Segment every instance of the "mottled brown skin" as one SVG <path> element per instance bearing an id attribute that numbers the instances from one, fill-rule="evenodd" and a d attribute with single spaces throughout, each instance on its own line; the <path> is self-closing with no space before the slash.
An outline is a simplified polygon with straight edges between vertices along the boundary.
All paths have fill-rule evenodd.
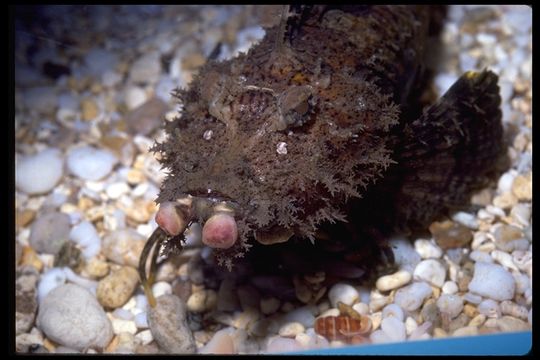
<path id="1" fill-rule="evenodd" d="M 440 12 L 425 6 L 315 6 L 301 9 L 286 22 L 267 30 L 265 38 L 247 53 L 225 62 L 210 61 L 202 67 L 188 89 L 176 91 L 183 108 L 179 117 L 165 125 L 168 139 L 154 147 L 168 173 L 156 202 L 164 203 L 188 196 L 224 202 L 233 205 L 239 240 L 229 249 L 216 249 L 219 262 L 231 267 L 234 257 L 241 257 L 257 239 L 264 244 L 309 238 L 317 246 L 322 231 L 330 223 L 339 222 L 359 243 L 363 234 L 376 239 L 379 234 L 425 226 L 449 209 L 467 202 L 472 191 L 485 183 L 502 151 L 502 128 L 500 117 L 497 77 L 489 72 L 465 75 L 451 92 L 417 118 L 411 118 L 418 89 L 424 78 L 423 60 L 427 36 L 438 24 Z M 204 224 L 208 217 L 200 216 L 194 220 Z"/>

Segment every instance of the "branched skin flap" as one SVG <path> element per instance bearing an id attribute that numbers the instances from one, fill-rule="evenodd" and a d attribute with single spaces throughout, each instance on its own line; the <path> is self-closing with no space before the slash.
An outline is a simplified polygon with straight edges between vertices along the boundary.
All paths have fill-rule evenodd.
<path id="1" fill-rule="evenodd" d="M 157 200 L 162 205 L 190 196 L 196 199 L 207 199 L 211 203 L 224 202 L 233 210 L 225 222 L 230 233 L 222 237 L 226 241 L 217 247 L 218 261 L 230 267 L 234 258 L 242 256 L 256 238 L 264 239 L 264 243 L 287 241 L 292 235 L 314 239 L 318 228 L 323 223 L 356 220 L 349 218 L 352 203 L 360 203 L 394 166 L 403 166 L 395 150 L 402 147 L 402 129 L 409 129 L 403 107 L 422 72 L 422 60 L 431 14 L 429 7 L 409 6 L 347 6 L 343 9 L 315 6 L 294 30 L 283 33 L 280 24 L 268 29 L 265 38 L 247 53 L 225 62 L 211 61 L 201 68 L 188 89 L 175 91 L 183 109 L 178 117 L 165 125 L 167 139 L 152 149 L 160 153 L 162 165 L 169 171 Z M 191 220 L 208 224 L 207 233 L 220 233 L 209 223 L 216 214 L 195 209 Z M 174 233 L 181 228 L 178 222 L 165 222 Z"/>

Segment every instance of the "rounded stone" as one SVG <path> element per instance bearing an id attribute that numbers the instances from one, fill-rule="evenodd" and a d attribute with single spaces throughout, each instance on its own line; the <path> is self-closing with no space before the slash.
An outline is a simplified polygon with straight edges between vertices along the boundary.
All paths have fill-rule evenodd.
<path id="1" fill-rule="evenodd" d="M 357 290 L 353 286 L 346 284 L 342 283 L 338 283 L 333 285 L 328 294 L 328 297 L 333 307 L 337 307 L 337 302 L 340 301 L 348 305 L 352 305 L 359 299 L 359 295 Z"/>
<path id="2" fill-rule="evenodd" d="M 376 283 L 376 286 L 379 291 L 383 292 L 395 289 L 400 287 L 408 283 L 413 278 L 410 272 L 404 270 L 400 270 L 393 274 L 383 276 L 378 279 Z"/>
<path id="3" fill-rule="evenodd" d="M 477 294 L 491 299 L 500 301 L 505 300 L 509 300 L 514 297 L 515 289 L 515 281 L 512 274 L 499 265 L 480 262 L 475 262 L 474 274 L 472 279 L 468 286 L 469 290 Z"/>
<path id="4" fill-rule="evenodd" d="M 400 289 L 396 293 L 394 298 L 394 302 L 403 309 L 407 311 L 414 311 L 420 307 L 425 298 L 426 298 L 432 294 L 432 289 L 427 283 L 423 282 L 415 282 L 405 287 Z"/>
<path id="5" fill-rule="evenodd" d="M 92 293 L 83 287 L 72 284 L 66 284 L 54 288 L 41 302 L 37 319 L 37 325 L 46 335 L 50 339 L 64 346 L 79 350 L 91 348 L 102 349 L 109 343 L 113 336 L 112 326 L 104 311 Z"/>
<path id="6" fill-rule="evenodd" d="M 36 154 L 22 157 L 16 161 L 15 182 L 18 189 L 30 195 L 39 194 L 44 194 L 50 192 L 56 185 L 63 176 L 63 170 L 64 160 L 61 152 L 57 149 L 46 149 Z"/>
<path id="7" fill-rule="evenodd" d="M 301 323 L 297 322 L 290 322 L 292 323 L 287 323 L 282 326 L 279 330 L 279 335 L 283 337 L 285 337 L 292 338 L 299 334 L 304 332 L 305 328 Z"/>
<path id="8" fill-rule="evenodd" d="M 161 348 L 168 353 L 195 353 L 197 349 L 193 335 L 188 325 L 186 317 L 186 305 L 177 297 L 173 295 L 164 295 L 157 298 L 155 308 L 149 307 L 148 314 L 148 322 L 152 335 Z"/>
<path id="9" fill-rule="evenodd" d="M 97 298 L 101 305 L 105 307 L 114 309 L 122 306 L 129 300 L 139 282 L 138 271 L 131 267 L 122 267 L 122 268 L 111 273 L 101 280 L 99 281 L 96 293 Z"/>
<path id="10" fill-rule="evenodd" d="M 425 281 L 437 287 L 441 288 L 444 283 L 446 275 L 446 270 L 444 266 L 438 261 L 433 259 L 428 259 L 420 262 L 416 267 L 414 273 L 414 279 L 416 280 Z"/>
<path id="11" fill-rule="evenodd" d="M 69 236 L 71 227 L 70 222 L 70 217 L 66 214 L 58 212 L 51 212 L 38 217 L 33 223 L 31 227 L 29 241 L 34 250 L 41 253 L 53 254 L 57 254 L 65 243 L 69 240 Z"/>
<path id="12" fill-rule="evenodd" d="M 437 301 L 437 305 L 442 314 L 447 314 L 451 319 L 457 316 L 463 309 L 463 301 L 459 295 L 442 294 Z"/>
<path id="13" fill-rule="evenodd" d="M 81 147 L 75 148 L 70 151 L 67 158 L 67 165 L 71 173 L 84 180 L 96 181 L 101 179 L 108 175 L 118 160 L 113 154 L 108 151 L 100 149 L 97 149 L 91 146 L 85 146 Z"/>

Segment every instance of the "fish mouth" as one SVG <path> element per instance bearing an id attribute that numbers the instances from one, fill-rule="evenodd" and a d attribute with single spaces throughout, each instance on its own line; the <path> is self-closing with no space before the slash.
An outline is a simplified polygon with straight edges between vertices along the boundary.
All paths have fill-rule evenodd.
<path id="1" fill-rule="evenodd" d="M 142 251 L 139 262 L 139 276 L 149 303 L 151 307 L 155 307 L 156 301 L 150 288 L 155 276 L 160 245 L 169 238 L 178 239 L 177 247 L 181 248 L 181 242 L 185 239 L 184 234 L 194 221 L 202 225 L 202 242 L 209 247 L 217 249 L 227 249 L 235 245 L 238 239 L 238 227 L 235 217 L 239 214 L 238 207 L 235 203 L 217 198 L 186 195 L 176 200 L 161 203 L 155 219 L 159 227 L 153 232 Z M 146 268 L 147 260 L 155 246 L 151 259 L 149 272 L 147 277 Z"/>

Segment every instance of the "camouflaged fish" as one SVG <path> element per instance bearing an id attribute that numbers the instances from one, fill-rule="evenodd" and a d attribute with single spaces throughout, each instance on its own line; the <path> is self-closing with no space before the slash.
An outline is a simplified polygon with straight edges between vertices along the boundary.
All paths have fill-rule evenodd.
<path id="1" fill-rule="evenodd" d="M 176 90 L 175 94 L 182 106 L 179 116 L 165 124 L 167 139 L 153 148 L 168 173 L 156 202 L 161 205 L 155 219 L 159 226 L 148 242 L 140 261 L 141 280 L 150 299 L 154 303 L 149 286 L 153 279 L 158 251 L 154 251 L 149 280 L 146 276 L 145 266 L 152 247 L 165 248 L 181 247 L 184 232 L 195 222 L 202 225 L 202 242 L 213 248 L 219 264 L 230 267 L 254 246 L 302 241 L 304 248 L 330 248 L 336 241 L 347 248 L 347 261 L 357 262 L 377 254 L 377 245 L 387 234 L 425 228 L 436 218 L 467 203 L 473 191 L 482 187 L 493 175 L 504 152 L 498 77 L 490 71 L 467 72 L 436 102 L 422 109 L 419 99 L 426 86 L 425 56 L 428 37 L 441 29 L 444 7 L 414 6 L 288 6 L 278 24 L 266 30 L 266 36 L 246 53 L 227 61 L 210 61 L 202 67 L 188 89 Z"/>

